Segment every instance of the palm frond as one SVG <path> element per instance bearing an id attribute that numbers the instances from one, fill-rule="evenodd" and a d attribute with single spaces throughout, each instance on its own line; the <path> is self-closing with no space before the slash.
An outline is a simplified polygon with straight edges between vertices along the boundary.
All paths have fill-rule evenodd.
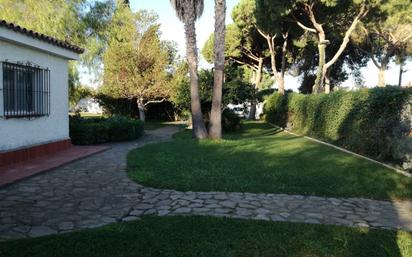
<path id="1" fill-rule="evenodd" d="M 204 0 L 170 0 L 170 2 L 172 6 L 175 10 L 177 16 L 182 22 L 191 17 L 188 15 L 193 15 L 195 19 L 196 19 L 200 18 L 203 12 L 204 8 Z"/>

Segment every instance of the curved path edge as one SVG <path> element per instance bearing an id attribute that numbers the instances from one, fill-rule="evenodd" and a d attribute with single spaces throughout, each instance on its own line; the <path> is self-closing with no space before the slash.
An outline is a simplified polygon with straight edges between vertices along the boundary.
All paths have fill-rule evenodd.
<path id="1" fill-rule="evenodd" d="M 128 151 L 146 144 L 170 140 L 173 134 L 180 129 L 176 127 L 166 127 L 153 131 L 148 131 L 142 139 L 132 142 L 110 144 L 111 150 L 83 159 L 48 172 L 5 187 L 0 188 L 0 240 L 5 240 L 69 232 L 80 229 L 97 227 L 116 222 L 134 220 L 146 215 L 170 216 L 175 215 L 203 215 L 223 217 L 318 224 L 328 224 L 355 227 L 366 227 L 412 231 L 412 201 L 381 201 L 358 198 L 330 198 L 324 197 L 278 194 L 262 194 L 226 192 L 184 192 L 151 188 L 137 184 L 129 179 L 126 174 L 126 158 Z"/>

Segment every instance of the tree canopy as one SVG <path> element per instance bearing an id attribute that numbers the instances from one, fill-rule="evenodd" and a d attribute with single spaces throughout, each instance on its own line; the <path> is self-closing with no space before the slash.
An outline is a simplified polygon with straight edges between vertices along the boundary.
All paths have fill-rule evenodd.
<path id="1" fill-rule="evenodd" d="M 169 97 L 169 90 L 166 84 L 167 75 L 166 71 L 170 61 L 169 51 L 171 46 L 166 44 L 160 40 L 160 33 L 156 15 L 147 11 L 139 11 L 134 14 L 126 4 L 119 4 L 115 12 L 112 21 L 109 27 L 108 38 L 108 46 L 104 56 L 104 75 L 103 79 L 104 83 L 101 88 L 101 92 L 115 98 L 121 98 L 136 99 L 141 110 L 140 114 L 140 118 L 144 120 L 144 108 L 149 104 L 154 102 L 163 101 Z"/>

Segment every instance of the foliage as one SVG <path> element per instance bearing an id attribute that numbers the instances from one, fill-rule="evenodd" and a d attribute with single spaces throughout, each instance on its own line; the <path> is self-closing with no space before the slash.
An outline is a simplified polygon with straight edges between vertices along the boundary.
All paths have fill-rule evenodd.
<path id="1" fill-rule="evenodd" d="M 253 87 L 250 83 L 246 82 L 246 77 L 247 75 L 243 67 L 231 65 L 225 65 L 225 81 L 223 85 L 223 97 L 222 105 L 225 106 L 231 103 L 234 104 L 238 104 L 243 103 L 251 99 L 253 94 Z M 170 82 L 171 94 L 171 100 L 179 112 L 189 111 L 190 107 L 190 94 L 189 79 L 187 75 L 188 71 L 187 65 L 184 61 L 177 65 L 177 67 Z M 203 109 L 207 112 L 210 110 L 210 105 L 212 100 L 213 72 L 210 70 L 203 69 L 199 71 L 199 85 L 200 97 Z"/>
<path id="2" fill-rule="evenodd" d="M 170 81 L 169 82 L 169 86 L 171 90 L 171 94 L 170 99 L 174 105 L 180 112 L 185 111 L 189 111 L 190 109 L 191 98 L 190 93 L 190 83 L 188 74 L 189 72 L 187 62 L 181 61 L 176 64 L 174 72 Z"/>
<path id="3" fill-rule="evenodd" d="M 81 55 L 81 64 L 93 71 L 98 78 L 101 71 L 102 58 L 107 42 L 106 34 L 107 26 L 111 19 L 114 9 L 114 4 L 112 0 L 95 1 L 91 2 L 84 0 L 41 0 L 43 1 L 31 0 L 18 1 L 12 0 L 0 0 L 0 19 L 15 23 L 21 26 L 77 45 L 85 49 L 85 53 Z M 71 61 L 69 64 L 69 81 L 70 103 L 71 105 L 75 104 L 77 89 L 79 86 L 79 74 L 77 62 Z"/>
<path id="4" fill-rule="evenodd" d="M 115 4 L 113 0 L 98 1 L 94 1 L 86 3 L 89 11 L 84 14 L 81 21 L 84 23 L 85 31 L 85 37 L 87 41 L 87 45 L 85 47 L 85 52 L 82 56 L 82 61 L 97 78 L 99 80 L 101 79 L 103 58 L 105 51 L 106 51 L 109 38 L 108 30 L 112 20 L 115 9 Z"/>
<path id="5" fill-rule="evenodd" d="M 169 64 L 169 53 L 170 45 L 162 43 L 160 39 L 159 25 L 157 22 L 157 16 L 152 13 L 145 11 L 140 11 L 133 13 L 127 5 L 119 4 L 116 10 L 111 24 L 109 28 L 109 41 L 107 50 L 104 56 L 104 83 L 101 88 L 101 92 L 114 98 L 126 98 L 130 99 L 135 98 L 142 107 L 156 100 L 169 97 L 169 90 L 166 86 L 166 69 Z"/>
<path id="6" fill-rule="evenodd" d="M 394 160 L 399 161 L 399 148 L 404 138 L 405 134 L 410 133 L 411 127 L 403 128 L 402 111 L 412 96 L 411 90 L 392 87 L 384 88 L 364 89 L 356 91 L 337 91 L 332 94 L 310 95 L 291 93 L 283 97 L 276 93 L 268 99 L 265 105 L 266 120 L 282 127 L 286 127 L 298 133 L 308 135 L 343 147 L 358 153 L 382 160 Z"/>
<path id="7" fill-rule="evenodd" d="M 103 108 L 105 114 L 109 116 L 118 115 L 119 115 L 131 118 L 138 118 L 139 114 L 138 113 L 137 103 L 136 99 L 119 98 L 115 98 L 105 94 L 101 93 L 97 93 L 95 97 L 100 106 Z"/>
<path id="8" fill-rule="evenodd" d="M 139 114 L 138 110 L 137 99 L 133 98 L 132 99 L 122 98 L 114 98 L 104 94 L 98 93 L 94 97 L 102 108 L 103 108 L 105 115 L 109 116 L 118 115 L 127 117 L 133 119 L 139 118 Z M 180 111 L 176 109 L 172 103 L 168 101 L 165 101 L 161 103 L 155 103 L 147 106 L 146 113 L 146 118 L 150 120 L 152 119 L 157 120 L 173 120 L 180 115 Z"/>
<path id="9" fill-rule="evenodd" d="M 92 97 L 94 94 L 92 89 L 88 87 L 78 85 L 78 86 L 69 87 L 69 101 L 70 107 L 74 107 L 78 104 L 80 100 L 85 98 Z"/>
<path id="10" fill-rule="evenodd" d="M 97 1 L 89 2 L 85 0 L 74 0 L 70 1 L 62 0 L 45 0 L 41 1 L 31 0 L 18 1 L 12 0 L 1 0 L 0 5 L 1 12 L 0 18 L 17 24 L 21 26 L 62 40 L 66 40 L 72 43 L 85 48 L 86 52 L 82 56 L 82 63 L 91 68 L 100 65 L 106 39 L 105 34 L 114 9 L 114 4 L 112 0 Z"/>
<path id="11" fill-rule="evenodd" d="M 225 46 L 225 56 L 228 63 L 232 65 L 245 66 L 250 70 L 253 75 L 250 78 L 249 82 L 253 83 L 256 89 L 259 89 L 262 76 L 264 61 L 268 55 L 265 50 L 265 40 L 258 33 L 253 24 L 253 7 L 253 3 L 249 1 L 242 1 L 233 9 L 232 14 L 233 24 L 229 24 L 226 29 Z M 202 49 L 202 56 L 209 62 L 213 62 L 214 58 L 213 48 L 214 44 L 214 35 L 212 33 Z"/>
<path id="12" fill-rule="evenodd" d="M 366 53 L 380 72 L 378 86 L 385 86 L 384 72 L 388 69 L 389 61 L 395 60 L 402 65 L 412 54 L 412 15 L 410 10 L 412 9 L 412 2 L 407 0 L 389 0 L 381 3 L 374 11 L 361 25 L 352 39 L 358 50 L 363 53 Z"/>
<path id="13" fill-rule="evenodd" d="M 70 136 L 73 144 L 84 145 L 97 144 L 111 142 L 133 140 L 138 138 L 143 135 L 144 123 L 138 120 L 133 120 L 120 116 L 115 116 L 107 119 L 103 118 L 86 119 L 78 117 L 70 117 Z"/>
<path id="14" fill-rule="evenodd" d="M 0 3 L 0 19 L 4 19 L 10 22 L 16 23 L 21 26 L 54 37 L 64 40 L 69 40 L 75 44 L 83 45 L 84 40 L 83 33 L 83 24 L 79 21 L 81 18 L 81 10 L 85 4 L 85 0 L 75 0 L 71 1 L 61 0 L 47 0 L 43 1 L 29 0 L 22 1 L 8 0 L 2 0 Z"/>
<path id="15" fill-rule="evenodd" d="M 361 197 L 381 199 L 398 198 L 412 198 L 412 179 L 399 174 L 382 166 L 340 151 L 327 146 L 310 141 L 302 137 L 298 137 L 287 134 L 265 123 L 244 123 L 240 132 L 225 134 L 225 140 L 219 142 L 211 141 L 195 141 L 190 136 L 190 131 L 181 132 L 176 135 L 174 141 L 157 144 L 149 145 L 131 151 L 128 156 L 128 175 L 134 180 L 141 184 L 157 188 L 164 188 L 182 191 L 215 191 L 238 192 L 298 194 L 334 197 Z"/>
<path id="16" fill-rule="evenodd" d="M 259 101 L 260 102 L 264 102 L 265 98 L 271 95 L 275 92 L 276 92 L 276 90 L 272 88 L 266 88 L 268 89 L 264 89 L 256 93 L 256 97 Z"/>
<path id="17" fill-rule="evenodd" d="M 316 70 L 316 78 L 313 89 L 313 93 L 318 93 L 323 90 L 327 93 L 331 91 L 332 75 L 335 75 L 336 71 L 342 71 L 342 68 L 345 63 L 350 65 L 359 64 L 351 60 L 351 51 L 348 51 L 351 36 L 360 22 L 374 6 L 377 1 L 362 1 L 354 0 L 348 1 L 320 0 L 296 0 L 294 9 L 291 15 L 296 24 L 300 27 L 311 40 L 315 40 L 318 49 L 317 54 L 318 62 Z M 332 67 L 337 65 L 338 68 L 333 70 Z M 346 61 L 345 57 L 350 57 Z"/>
<path id="18" fill-rule="evenodd" d="M 224 109 L 222 113 L 222 127 L 223 131 L 228 132 L 233 132 L 239 130 L 241 127 L 241 120 L 232 110 L 228 109 Z"/>

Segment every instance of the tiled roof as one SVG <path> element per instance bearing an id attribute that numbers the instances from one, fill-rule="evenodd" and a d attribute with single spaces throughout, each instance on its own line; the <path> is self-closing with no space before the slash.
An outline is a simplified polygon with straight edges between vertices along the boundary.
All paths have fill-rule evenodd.
<path id="1" fill-rule="evenodd" d="M 10 23 L 4 20 L 0 20 L 0 27 L 4 27 L 11 30 L 21 33 L 34 38 L 48 43 L 71 51 L 80 54 L 84 52 L 84 49 L 69 43 L 70 42 L 60 40 L 28 29 L 22 27 L 13 23 Z"/>

